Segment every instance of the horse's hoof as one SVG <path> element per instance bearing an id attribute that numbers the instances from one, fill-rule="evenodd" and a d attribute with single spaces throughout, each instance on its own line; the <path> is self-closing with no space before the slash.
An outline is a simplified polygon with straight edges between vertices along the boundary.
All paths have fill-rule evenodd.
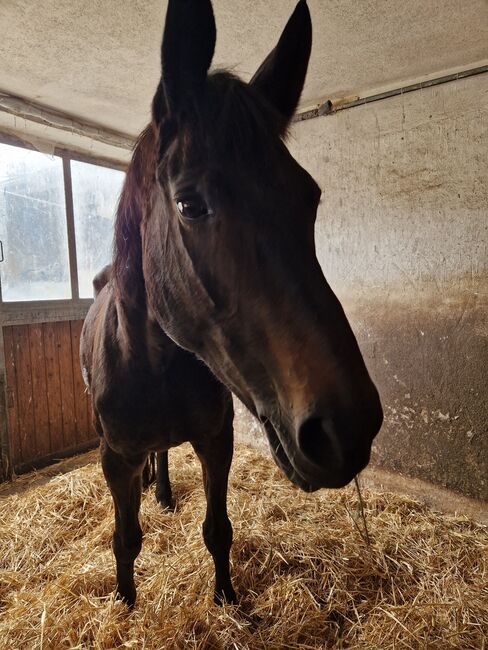
<path id="1" fill-rule="evenodd" d="M 174 512 L 176 508 L 176 506 L 175 501 L 171 498 L 164 497 L 156 495 L 156 499 L 162 509 L 167 511 Z"/>
<path id="2" fill-rule="evenodd" d="M 225 604 L 237 604 L 237 598 L 234 589 L 231 587 L 220 590 L 215 590 L 214 595 L 214 603 L 219 606 L 223 606 Z"/>
<path id="3" fill-rule="evenodd" d="M 126 605 L 129 609 L 133 609 L 136 601 L 136 592 L 135 588 L 132 590 L 128 590 L 127 592 L 123 592 L 117 588 L 116 595 L 116 599 L 120 601 Z"/>

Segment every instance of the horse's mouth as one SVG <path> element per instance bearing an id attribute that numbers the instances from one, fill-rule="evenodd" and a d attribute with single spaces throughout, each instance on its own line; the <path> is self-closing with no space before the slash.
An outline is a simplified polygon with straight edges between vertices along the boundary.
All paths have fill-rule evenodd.
<path id="1" fill-rule="evenodd" d="M 341 488 L 348 484 L 364 467 L 366 463 L 360 463 L 355 467 L 351 467 L 338 473 L 332 468 L 325 468 L 320 472 L 303 470 L 300 465 L 298 456 L 299 452 L 295 454 L 285 448 L 281 441 L 276 429 L 270 420 L 265 419 L 263 423 L 268 439 L 272 455 L 276 463 L 292 483 L 301 489 L 306 492 L 314 492 L 321 488 Z"/>
<path id="2" fill-rule="evenodd" d="M 306 492 L 312 492 L 320 489 L 321 485 L 314 485 L 304 478 L 298 470 L 293 466 L 279 438 L 273 425 L 269 420 L 264 420 L 263 425 L 267 435 L 272 455 L 276 463 L 292 483 Z"/>

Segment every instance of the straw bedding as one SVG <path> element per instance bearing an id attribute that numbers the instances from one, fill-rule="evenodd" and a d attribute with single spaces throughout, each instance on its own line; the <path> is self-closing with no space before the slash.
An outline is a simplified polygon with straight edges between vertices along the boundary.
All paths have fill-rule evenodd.
<path id="1" fill-rule="evenodd" d="M 132 612 L 112 597 L 114 567 L 110 544 L 113 521 L 112 504 L 94 453 L 86 466 L 50 479 L 45 484 L 31 483 L 20 494 L 0 494 L 0 649 L 52 648 L 241 649 L 378 648 L 485 648 L 488 636 L 488 530 L 462 517 L 448 517 L 433 513 L 420 503 L 390 494 L 362 490 L 372 546 L 365 544 L 352 519 L 358 502 L 354 488 L 306 495 L 294 489 L 271 463 L 251 449 L 237 445 L 229 489 L 229 512 L 234 526 L 233 577 L 241 605 L 218 608 L 212 604 L 213 566 L 199 531 L 204 509 L 200 470 L 188 445 L 170 452 L 170 468 L 178 506 L 175 514 L 160 511 L 151 488 L 142 501 L 141 522 L 145 534 L 142 552 L 136 564 L 138 600 Z"/>

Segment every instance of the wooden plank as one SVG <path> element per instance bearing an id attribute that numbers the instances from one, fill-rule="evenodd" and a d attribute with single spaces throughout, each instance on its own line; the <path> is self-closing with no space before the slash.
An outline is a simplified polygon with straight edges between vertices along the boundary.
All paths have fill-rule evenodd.
<path id="1" fill-rule="evenodd" d="M 30 353 L 29 332 L 29 327 L 25 325 L 13 327 L 13 335 L 17 383 L 19 416 L 19 434 L 22 459 L 24 463 L 34 459 L 38 456 L 35 430 L 34 407 L 34 400 L 32 382 L 32 373 Z"/>
<path id="2" fill-rule="evenodd" d="M 7 422 L 8 414 L 7 405 L 6 374 L 4 348 L 4 342 L 3 329 L 0 325 L 0 481 L 10 480 L 12 468 L 11 461 L 10 445 L 8 435 L 8 426 Z"/>
<path id="3" fill-rule="evenodd" d="M 8 426 L 12 465 L 14 466 L 22 461 L 22 457 L 19 432 L 19 413 L 17 393 L 17 379 L 16 372 L 15 353 L 13 337 L 13 327 L 9 326 L 3 328 L 6 377 L 7 412 Z"/>
<path id="4" fill-rule="evenodd" d="M 30 324 L 28 327 L 29 331 L 30 355 L 32 370 L 32 387 L 37 453 L 38 458 L 48 455 L 51 451 L 48 395 L 47 389 L 46 368 L 43 329 L 41 324 Z"/>
<path id="5" fill-rule="evenodd" d="M 10 303 L 4 303 L 2 306 L 1 321 L 3 326 L 37 323 L 77 320 L 85 317 L 89 308 L 93 301 L 92 299 L 82 299 L 78 301 L 67 300 L 51 301 L 38 301 Z"/>
<path id="6" fill-rule="evenodd" d="M 57 345 L 61 386 L 61 399 L 63 430 L 63 438 L 64 448 L 75 446 L 77 441 L 76 425 L 75 404 L 73 370 L 72 347 L 70 323 L 68 322 L 55 323 L 55 329 L 57 334 L 58 346 Z"/>
<path id="7" fill-rule="evenodd" d="M 49 408 L 49 424 L 50 432 L 51 454 L 64 449 L 63 423 L 61 397 L 61 384 L 59 364 L 58 345 L 58 341 L 56 323 L 44 323 L 43 326 L 46 372 L 47 390 L 47 397 Z"/>
<path id="8" fill-rule="evenodd" d="M 72 364 L 73 370 L 75 408 L 75 412 L 77 439 L 77 443 L 80 444 L 93 438 L 90 428 L 88 419 L 87 400 L 87 395 L 84 382 L 82 377 L 79 358 L 79 353 L 80 339 L 83 321 L 79 320 L 70 322 L 71 332 Z"/>

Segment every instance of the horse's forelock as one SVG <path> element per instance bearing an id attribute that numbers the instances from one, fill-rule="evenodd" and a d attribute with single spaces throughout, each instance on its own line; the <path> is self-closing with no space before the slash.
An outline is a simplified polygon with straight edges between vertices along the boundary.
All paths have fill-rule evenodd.
<path id="1" fill-rule="evenodd" d="M 193 162 L 199 158 L 225 168 L 230 162 L 239 163 L 247 159 L 257 164 L 275 141 L 284 136 L 283 118 L 277 112 L 257 90 L 226 71 L 216 71 L 208 76 L 205 97 L 194 98 L 177 118 L 163 118 L 160 123 L 160 144 L 159 162 L 171 172 L 175 170 L 170 166 L 185 166 L 189 160 Z"/>
<path id="2" fill-rule="evenodd" d="M 281 137 L 282 127 L 282 118 L 277 112 L 257 90 L 226 71 L 218 71 L 209 76 L 209 98 L 207 108 L 207 121 L 206 128 L 212 131 L 212 141 L 222 150 L 218 153 L 224 153 L 229 145 L 242 151 L 253 153 L 265 147 L 269 147 L 271 141 Z"/>

